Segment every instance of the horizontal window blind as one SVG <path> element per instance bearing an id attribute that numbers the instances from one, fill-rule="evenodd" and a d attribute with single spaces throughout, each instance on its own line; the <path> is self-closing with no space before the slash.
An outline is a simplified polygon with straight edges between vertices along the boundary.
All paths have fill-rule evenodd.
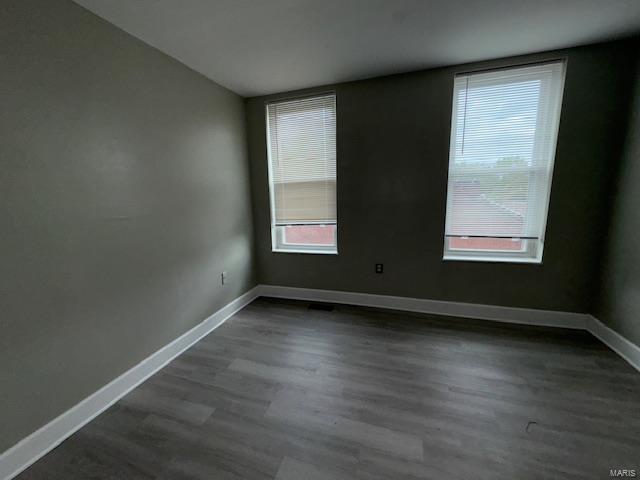
<path id="1" fill-rule="evenodd" d="M 309 224 L 336 224 L 336 104 L 334 95 L 324 95 L 316 97 L 296 99 L 267 104 L 267 119 L 272 207 L 272 219 L 275 226 Z"/>
<path id="2" fill-rule="evenodd" d="M 556 61 L 543 64 L 459 75 L 455 77 L 454 88 L 445 236 L 450 237 L 515 238 L 543 243 L 560 113 L 564 75 L 564 62 Z"/>

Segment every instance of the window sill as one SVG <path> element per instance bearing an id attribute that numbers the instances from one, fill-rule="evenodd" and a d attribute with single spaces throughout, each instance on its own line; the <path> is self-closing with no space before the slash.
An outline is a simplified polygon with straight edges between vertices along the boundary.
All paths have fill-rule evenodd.
<path id="1" fill-rule="evenodd" d="M 443 261 L 483 262 L 492 263 L 511 263 L 534 264 L 542 264 L 542 260 L 537 258 L 525 258 L 492 256 L 467 256 L 443 255 Z"/>
<path id="2" fill-rule="evenodd" d="M 272 253 L 285 253 L 306 254 L 310 254 L 331 255 L 336 255 L 338 254 L 337 250 L 318 250 L 296 249 L 272 249 Z"/>

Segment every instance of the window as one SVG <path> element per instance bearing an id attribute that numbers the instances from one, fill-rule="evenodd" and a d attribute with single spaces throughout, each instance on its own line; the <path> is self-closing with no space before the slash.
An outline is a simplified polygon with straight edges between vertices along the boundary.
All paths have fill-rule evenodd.
<path id="1" fill-rule="evenodd" d="M 336 176 L 336 109 L 335 94 L 283 101 L 267 104 L 266 113 L 271 211 L 272 245 L 273 251 L 311 253 L 337 253 Z"/>
<path id="2" fill-rule="evenodd" d="M 565 65 L 562 60 L 540 64 L 457 75 L 454 84 L 444 254 L 444 259 L 524 262 L 541 263 L 546 222 L 562 97 Z"/>

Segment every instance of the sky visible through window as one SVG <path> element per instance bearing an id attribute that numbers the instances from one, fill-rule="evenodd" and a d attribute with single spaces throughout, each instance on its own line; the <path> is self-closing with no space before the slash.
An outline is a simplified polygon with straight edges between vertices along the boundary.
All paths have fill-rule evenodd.
<path id="1" fill-rule="evenodd" d="M 531 165 L 536 129 L 540 88 L 540 80 L 532 80 L 518 83 L 473 87 L 467 90 L 461 89 L 458 94 L 458 101 L 455 163 L 497 163 L 501 158 L 518 157 Z"/>

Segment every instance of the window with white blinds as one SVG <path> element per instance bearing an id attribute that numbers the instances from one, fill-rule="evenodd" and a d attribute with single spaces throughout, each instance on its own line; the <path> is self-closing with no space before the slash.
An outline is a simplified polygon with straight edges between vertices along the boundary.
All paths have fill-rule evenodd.
<path id="1" fill-rule="evenodd" d="M 541 262 L 563 90 L 565 64 L 562 60 L 526 66 L 456 75 L 454 86 L 446 218 L 444 259 Z"/>
<path id="2" fill-rule="evenodd" d="M 336 107 L 335 94 L 280 101 L 267 104 L 266 114 L 272 229 L 272 243 L 274 251 L 289 251 L 319 253 L 337 253 L 336 180 Z"/>

